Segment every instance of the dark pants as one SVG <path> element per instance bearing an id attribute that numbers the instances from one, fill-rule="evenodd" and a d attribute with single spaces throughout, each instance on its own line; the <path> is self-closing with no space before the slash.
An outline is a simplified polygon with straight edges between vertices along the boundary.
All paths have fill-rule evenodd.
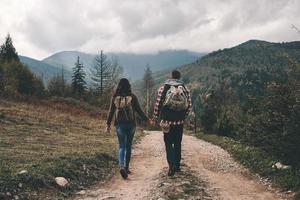
<path id="1" fill-rule="evenodd" d="M 164 139 L 166 150 L 167 159 L 169 166 L 178 168 L 180 167 L 181 155 L 181 145 L 183 133 L 183 125 L 171 125 L 169 133 L 164 133 Z"/>
<path id="2" fill-rule="evenodd" d="M 133 139 L 135 131 L 135 126 L 131 123 L 121 123 L 116 126 L 116 130 L 118 138 L 119 144 L 119 157 L 118 155 L 119 161 L 119 165 L 122 167 L 129 167 L 129 163 L 131 158 L 131 152 Z"/>

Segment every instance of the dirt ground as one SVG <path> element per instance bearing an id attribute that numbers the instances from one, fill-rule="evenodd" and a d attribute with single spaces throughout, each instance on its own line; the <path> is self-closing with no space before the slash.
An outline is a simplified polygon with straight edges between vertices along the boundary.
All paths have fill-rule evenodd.
<path id="1" fill-rule="evenodd" d="M 219 147 L 198 139 L 192 136 L 185 135 L 183 139 L 183 150 L 182 171 L 178 173 L 173 177 L 168 177 L 166 174 L 168 169 L 165 157 L 165 152 L 162 133 L 157 131 L 151 131 L 145 136 L 141 142 L 134 147 L 133 156 L 131 166 L 132 173 L 127 180 L 123 180 L 118 173 L 107 183 L 100 183 L 92 188 L 80 192 L 72 199 L 79 200 L 92 200 L 115 199 L 129 200 L 138 199 L 157 199 L 161 200 L 168 199 L 200 199 L 245 200 L 277 200 L 292 199 L 289 196 L 271 187 L 270 185 L 263 182 L 257 177 L 249 174 L 247 170 L 234 161 L 232 157 L 224 150 Z"/>

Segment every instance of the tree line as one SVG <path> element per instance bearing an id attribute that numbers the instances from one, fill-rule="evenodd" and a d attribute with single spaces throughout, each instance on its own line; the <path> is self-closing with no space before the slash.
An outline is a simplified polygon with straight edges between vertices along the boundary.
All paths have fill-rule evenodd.
<path id="1" fill-rule="evenodd" d="M 234 72 L 224 69 L 217 78 L 217 82 L 213 85 L 193 90 L 194 110 L 199 123 L 206 134 L 212 133 L 233 138 L 243 143 L 258 147 L 276 158 L 286 164 L 291 165 L 298 169 L 300 168 L 300 161 L 299 157 L 300 153 L 300 89 L 300 65 L 288 57 L 286 58 L 290 61 L 287 68 L 267 65 L 263 68 L 258 68 L 252 67 L 242 72 Z"/>
<path id="2" fill-rule="evenodd" d="M 107 104 L 107 94 L 109 94 L 122 73 L 122 68 L 119 63 L 117 58 L 108 58 L 102 51 L 95 57 L 93 66 L 91 70 L 85 67 L 81 62 L 79 56 L 74 62 L 73 73 L 71 82 L 65 79 L 63 67 L 60 74 L 55 74 L 45 86 L 41 78 L 35 75 L 29 70 L 27 66 L 21 63 L 11 37 L 8 33 L 4 43 L 0 46 L 0 95 L 4 97 L 16 98 L 25 96 L 46 97 L 56 96 L 59 97 L 71 97 L 87 101 L 94 104 Z M 87 80 L 87 73 L 89 73 L 89 80 Z"/>

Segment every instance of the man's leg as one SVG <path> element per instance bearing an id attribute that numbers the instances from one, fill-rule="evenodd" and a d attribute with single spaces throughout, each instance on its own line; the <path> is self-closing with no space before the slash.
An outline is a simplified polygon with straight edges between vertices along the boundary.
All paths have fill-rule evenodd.
<path id="1" fill-rule="evenodd" d="M 174 154 L 175 166 L 176 170 L 180 170 L 181 153 L 181 147 L 183 132 L 183 125 L 176 125 L 178 126 L 174 127 Z"/>
<path id="2" fill-rule="evenodd" d="M 174 143 L 174 127 L 172 126 L 171 125 L 169 133 L 164 133 L 164 139 L 166 150 L 167 159 L 169 166 L 169 170 L 168 174 L 169 176 L 173 176 L 175 172 L 175 154 L 173 145 Z"/>

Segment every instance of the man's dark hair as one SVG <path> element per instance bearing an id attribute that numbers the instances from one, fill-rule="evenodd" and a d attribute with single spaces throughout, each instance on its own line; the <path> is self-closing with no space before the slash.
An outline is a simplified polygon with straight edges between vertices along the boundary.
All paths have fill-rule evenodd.
<path id="1" fill-rule="evenodd" d="M 172 73 L 172 78 L 175 79 L 180 79 L 181 75 L 181 73 L 177 70 L 173 70 Z"/>

